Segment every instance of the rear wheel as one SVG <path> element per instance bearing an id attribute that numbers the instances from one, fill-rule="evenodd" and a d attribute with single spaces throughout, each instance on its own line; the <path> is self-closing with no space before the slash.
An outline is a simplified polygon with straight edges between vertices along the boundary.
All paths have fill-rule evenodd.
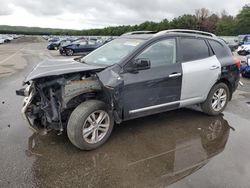
<path id="1" fill-rule="evenodd" d="M 215 85 L 214 85 L 212 89 L 211 89 L 205 102 L 201 104 L 201 109 L 202 107 L 203 112 L 209 115 L 217 115 L 221 113 L 226 107 L 229 99 L 229 95 L 230 93 L 229 89 L 227 85 L 223 83 L 219 83 Z"/>
<path id="2" fill-rule="evenodd" d="M 90 100 L 80 104 L 72 113 L 69 119 L 67 127 L 67 133 L 70 140 L 75 146 L 83 150 L 92 150 L 98 147 L 107 141 L 112 131 L 114 123 L 112 116 L 107 109 L 105 104 L 103 102 L 95 100 Z"/>

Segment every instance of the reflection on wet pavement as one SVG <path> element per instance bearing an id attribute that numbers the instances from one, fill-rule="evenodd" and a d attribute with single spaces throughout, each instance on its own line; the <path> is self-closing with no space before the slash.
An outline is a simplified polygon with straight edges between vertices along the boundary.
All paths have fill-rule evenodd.
<path id="1" fill-rule="evenodd" d="M 179 110 L 130 121 L 116 127 L 110 139 L 105 145 L 94 151 L 86 152 L 81 151 L 72 146 L 65 135 L 59 137 L 52 133 L 45 136 L 34 134 L 29 138 L 27 156 L 36 156 L 32 169 L 36 184 L 40 187 L 68 186 L 97 187 L 163 187 L 171 184 L 189 175 L 198 170 L 208 163 L 211 158 L 222 152 L 227 142 L 230 130 L 228 123 L 222 116 L 214 117 L 209 117 L 199 112 L 188 110 Z M 177 118 L 186 119 L 185 123 Z"/>

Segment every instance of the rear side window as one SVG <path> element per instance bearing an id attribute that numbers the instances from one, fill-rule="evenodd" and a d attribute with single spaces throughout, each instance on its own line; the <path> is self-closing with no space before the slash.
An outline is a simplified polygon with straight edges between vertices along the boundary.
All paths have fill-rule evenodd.
<path id="1" fill-rule="evenodd" d="M 209 39 L 209 44 L 210 44 L 217 58 L 221 58 L 226 57 L 229 55 L 228 52 L 223 45 L 216 41 L 210 40 Z"/>
<path id="2" fill-rule="evenodd" d="M 205 41 L 206 40 L 201 39 L 191 38 L 182 38 L 180 41 L 180 45 L 182 57 L 183 62 L 192 61 L 201 59 L 209 57 L 209 49 Z"/>

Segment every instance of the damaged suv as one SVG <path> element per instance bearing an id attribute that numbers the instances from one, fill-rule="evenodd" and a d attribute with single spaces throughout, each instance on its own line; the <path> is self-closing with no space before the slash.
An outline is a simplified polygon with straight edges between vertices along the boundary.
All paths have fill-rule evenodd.
<path id="1" fill-rule="evenodd" d="M 66 131 L 71 142 L 77 147 L 84 150 L 92 150 L 103 144 L 109 137 L 115 123 L 119 124 L 123 121 L 192 105 L 198 104 L 207 115 L 218 115 L 224 110 L 233 93 L 237 88 L 239 80 L 239 70 L 240 62 L 232 57 L 230 50 L 224 42 L 211 33 L 189 30 L 167 30 L 156 33 L 151 32 L 131 33 L 122 36 L 99 48 L 78 61 L 70 60 L 48 60 L 41 63 L 29 74 L 24 82 L 28 87 L 17 91 L 17 94 L 25 96 L 22 112 L 32 129 L 36 130 L 41 128 L 51 130 Z"/>

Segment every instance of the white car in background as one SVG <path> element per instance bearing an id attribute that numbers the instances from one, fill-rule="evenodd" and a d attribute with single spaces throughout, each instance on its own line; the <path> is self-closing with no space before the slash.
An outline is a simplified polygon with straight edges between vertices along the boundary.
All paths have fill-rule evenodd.
<path id="1" fill-rule="evenodd" d="M 240 55 L 245 55 L 243 56 L 250 54 L 250 44 L 242 44 L 244 45 L 240 45 L 237 50 L 237 53 Z"/>
<path id="2" fill-rule="evenodd" d="M 0 38 L 0 44 L 3 44 L 5 41 L 5 39 Z"/>

